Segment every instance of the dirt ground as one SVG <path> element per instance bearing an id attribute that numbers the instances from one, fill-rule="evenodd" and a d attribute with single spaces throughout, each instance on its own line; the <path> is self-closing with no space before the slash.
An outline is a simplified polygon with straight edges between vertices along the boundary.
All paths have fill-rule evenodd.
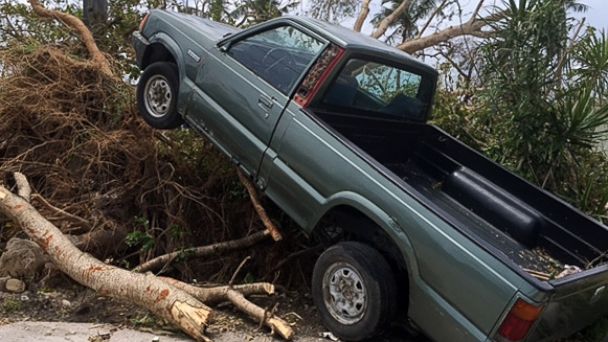
<path id="1" fill-rule="evenodd" d="M 98 296 L 92 291 L 72 283 L 68 283 L 55 289 L 31 289 L 21 294 L 12 294 L 0 292 L 0 341 L 23 342 L 31 342 L 34 335 L 39 342 L 72 341 L 104 342 L 109 341 L 154 342 L 154 336 L 160 336 L 160 342 L 192 341 L 174 327 L 159 319 L 139 307 L 114 300 L 110 298 Z M 308 293 L 295 291 L 280 294 L 274 298 L 258 297 L 250 298 L 260 306 L 269 308 L 278 303 L 277 314 L 293 325 L 296 331 L 296 342 L 315 342 L 332 341 L 323 334 L 328 332 L 321 324 L 316 310 Z M 277 342 L 281 340 L 271 337 L 269 330 L 237 311 L 228 303 L 215 306 L 215 317 L 206 333 L 217 342 Z M 428 338 L 411 330 L 405 323 L 397 323 L 383 337 L 375 338 L 372 342 L 429 342 Z M 605 334 L 592 334 L 588 332 L 578 334 L 561 342 L 608 342 L 608 338 Z M 111 339 L 100 339 L 95 336 L 100 334 Z"/>
<path id="2" fill-rule="evenodd" d="M 39 334 L 37 340 L 43 342 L 55 341 L 52 337 L 64 337 L 76 341 L 69 333 L 73 331 L 79 331 L 83 334 L 86 329 L 107 324 L 111 325 L 115 331 L 134 331 L 160 336 L 172 336 L 188 342 L 189 338 L 170 325 L 136 306 L 119 302 L 110 298 L 97 296 L 94 292 L 79 286 L 70 284 L 59 289 L 31 289 L 22 294 L 12 294 L 0 292 L 0 341 L 5 341 L 12 332 L 22 330 L 24 322 L 90 323 L 87 325 L 76 325 L 71 328 L 69 324 L 60 329 L 60 325 L 55 326 L 51 323 L 42 323 L 29 327 Z M 279 294 L 276 298 L 252 297 L 252 300 L 263 307 L 272 307 L 278 302 L 277 313 L 296 328 L 296 341 L 305 342 L 330 341 L 322 335 L 328 331 L 322 327 L 309 294 L 293 292 Z M 217 341 L 224 342 L 243 341 L 268 342 L 272 341 L 268 330 L 232 308 L 231 304 L 219 304 L 216 308 L 214 321 L 207 330 L 209 335 Z M 424 337 L 414 336 L 400 326 L 396 326 L 383 338 L 373 340 L 377 342 L 418 341 L 425 341 Z M 17 339 L 20 335 L 13 335 L 14 341 L 22 341 Z M 123 339 L 118 334 L 115 340 Z M 147 338 L 140 341 L 153 341 Z M 128 339 L 134 342 L 140 339 Z M 26 334 L 23 341 L 28 341 Z"/>

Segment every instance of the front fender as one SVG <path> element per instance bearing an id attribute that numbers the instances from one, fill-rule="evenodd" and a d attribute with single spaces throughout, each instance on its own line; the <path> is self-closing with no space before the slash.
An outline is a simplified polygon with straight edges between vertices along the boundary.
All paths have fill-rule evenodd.
<path id="1" fill-rule="evenodd" d="M 370 219 L 380 227 L 393 241 L 399 249 L 403 259 L 404 259 L 411 282 L 417 278 L 419 273 L 418 270 L 416 258 L 412 244 L 404 229 L 400 225 L 395 217 L 387 213 L 377 205 L 359 194 L 352 192 L 340 192 L 331 196 L 327 200 L 321 207 L 314 219 L 310 221 L 310 226 L 306 229 L 310 232 L 314 229 L 323 217 L 333 209 L 338 207 L 345 206 L 355 209 Z"/>
<path id="2" fill-rule="evenodd" d="M 185 63 L 183 54 L 179 46 L 176 41 L 167 34 L 163 32 L 157 32 L 151 36 L 148 40 L 151 44 L 158 43 L 164 46 L 171 54 L 176 62 L 178 67 L 179 73 L 180 85 L 183 80 L 185 76 Z"/>

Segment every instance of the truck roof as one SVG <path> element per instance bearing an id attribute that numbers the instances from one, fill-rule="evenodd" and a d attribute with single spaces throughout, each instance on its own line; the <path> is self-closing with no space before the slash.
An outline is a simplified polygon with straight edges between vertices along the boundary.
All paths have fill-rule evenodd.
<path id="1" fill-rule="evenodd" d="M 414 58 L 409 54 L 403 51 L 391 46 L 371 37 L 344 27 L 308 17 L 298 16 L 283 16 L 270 21 L 272 22 L 283 21 L 292 21 L 302 25 L 318 33 L 332 42 L 344 48 L 358 50 L 380 54 L 391 58 L 391 59 L 411 65 L 431 73 L 436 74 L 437 72 L 434 68 Z"/>

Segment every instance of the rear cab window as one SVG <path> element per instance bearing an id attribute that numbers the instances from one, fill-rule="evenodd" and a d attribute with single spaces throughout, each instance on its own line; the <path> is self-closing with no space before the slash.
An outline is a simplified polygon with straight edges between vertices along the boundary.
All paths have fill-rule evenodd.
<path id="1" fill-rule="evenodd" d="M 434 88 L 432 79 L 427 79 L 423 73 L 411 70 L 404 66 L 378 61 L 361 57 L 349 59 L 330 83 L 327 89 L 317 102 L 315 106 L 326 111 L 345 114 L 377 118 L 420 121 L 426 118 L 431 104 Z"/>

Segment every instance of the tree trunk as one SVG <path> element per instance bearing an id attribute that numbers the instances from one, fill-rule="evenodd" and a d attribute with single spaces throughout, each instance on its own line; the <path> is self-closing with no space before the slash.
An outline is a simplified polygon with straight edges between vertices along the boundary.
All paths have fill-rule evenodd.
<path id="1" fill-rule="evenodd" d="M 107 20 L 108 14 L 108 0 L 83 0 L 83 18 L 85 23 L 91 31 L 95 32 L 97 26 L 104 25 Z"/>
<path id="2" fill-rule="evenodd" d="M 91 61 L 101 72 L 110 77 L 114 78 L 109 62 L 97 46 L 91 32 L 80 19 L 70 14 L 59 11 L 46 9 L 40 4 L 38 0 L 29 0 L 30 3 L 35 13 L 42 17 L 51 18 L 62 22 L 77 32 L 80 36 L 80 38 L 89 53 Z"/>
<path id="3" fill-rule="evenodd" d="M 357 32 L 361 32 L 361 30 L 369 14 L 370 10 L 369 8 L 371 0 L 363 0 L 362 6 L 360 12 L 354 25 L 353 30 Z"/>
<path id="4" fill-rule="evenodd" d="M 482 29 L 492 23 L 504 18 L 505 12 L 498 12 L 485 18 L 477 19 L 473 17 L 467 22 L 461 25 L 449 27 L 427 36 L 406 41 L 399 45 L 398 48 L 406 52 L 411 53 L 417 52 L 461 36 L 473 36 L 485 38 L 492 35 L 492 31 L 483 31 Z"/>
<path id="5" fill-rule="evenodd" d="M 381 21 L 376 29 L 372 34 L 372 38 L 378 38 L 382 36 L 386 32 L 390 26 L 398 20 L 400 16 L 404 14 L 409 8 L 411 6 L 412 0 L 403 0 L 403 2 L 391 13 L 385 18 Z"/>

